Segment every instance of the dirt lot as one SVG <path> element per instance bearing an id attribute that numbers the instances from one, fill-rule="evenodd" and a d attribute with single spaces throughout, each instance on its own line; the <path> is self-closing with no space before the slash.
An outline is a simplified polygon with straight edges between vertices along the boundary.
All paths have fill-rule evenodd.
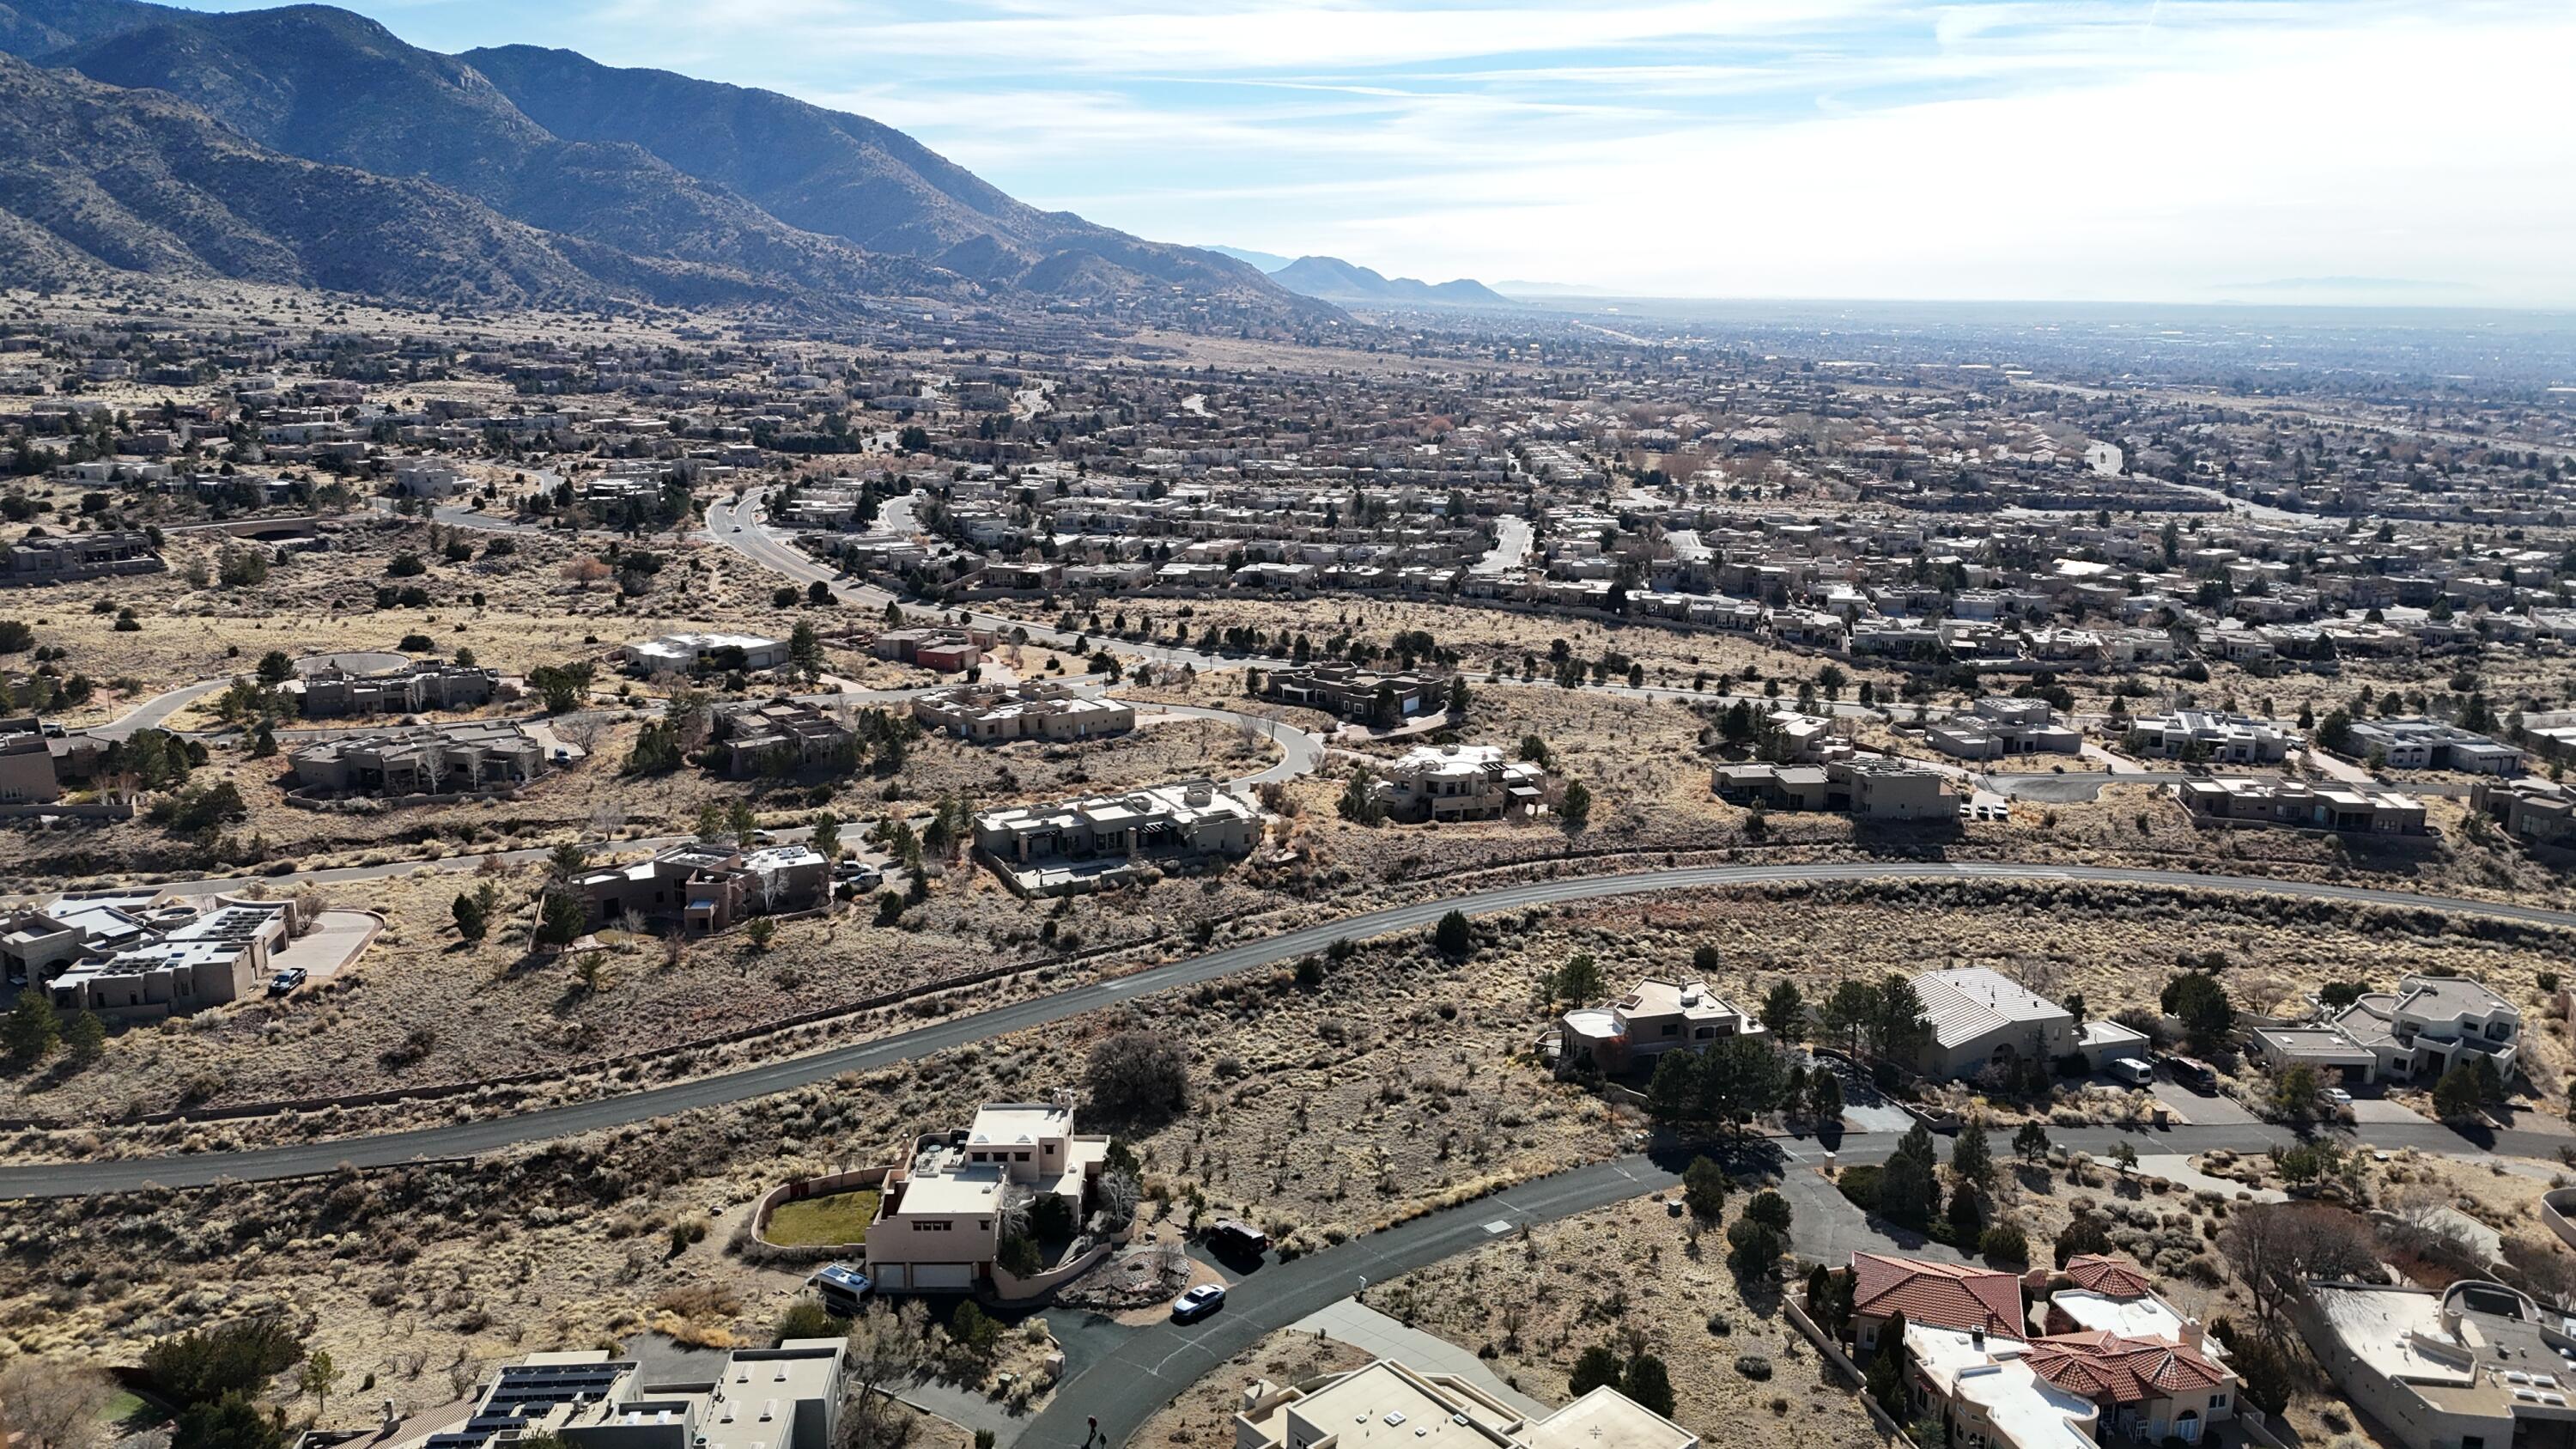
<path id="1" fill-rule="evenodd" d="M 1567 1377 L 1582 1350 L 1603 1342 L 1661 1357 L 1675 1389 L 1675 1419 L 1710 1443 L 1765 1446 L 1870 1445 L 1882 1442 L 1863 1408 L 1780 1311 L 1777 1291 L 1757 1287 L 1748 1292 L 1728 1266 L 1722 1226 L 1711 1226 L 1693 1239 L 1686 1218 L 1671 1217 L 1662 1203 L 1641 1199 L 1531 1229 L 1369 1290 L 1371 1306 L 1487 1357 L 1504 1380 L 1546 1402 L 1567 1402 Z M 1730 1202 L 1730 1222 L 1749 1195 L 1738 1193 Z"/>
<path id="2" fill-rule="evenodd" d="M 1132 1442 L 1139 1446 L 1206 1446 L 1217 1449 L 1234 1444 L 1232 1424 L 1243 1388 L 1261 1378 L 1283 1387 L 1316 1376 L 1357 1368 L 1370 1360 L 1363 1351 L 1333 1341 L 1283 1329 L 1194 1382 L 1143 1426 Z"/>

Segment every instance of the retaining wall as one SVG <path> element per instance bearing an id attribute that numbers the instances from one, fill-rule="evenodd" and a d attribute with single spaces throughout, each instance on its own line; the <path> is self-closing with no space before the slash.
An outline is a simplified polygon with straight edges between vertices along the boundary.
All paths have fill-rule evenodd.
<path id="1" fill-rule="evenodd" d="M 786 1203 L 859 1189 L 880 1187 L 891 1169 L 884 1165 L 843 1171 L 781 1184 L 765 1193 L 755 1206 L 750 1220 L 751 1234 L 754 1240 L 765 1246 L 783 1251 L 845 1251 L 855 1255 L 863 1250 L 863 1244 L 855 1243 L 832 1245 L 781 1245 L 767 1238 L 766 1228 L 776 1208 Z"/>

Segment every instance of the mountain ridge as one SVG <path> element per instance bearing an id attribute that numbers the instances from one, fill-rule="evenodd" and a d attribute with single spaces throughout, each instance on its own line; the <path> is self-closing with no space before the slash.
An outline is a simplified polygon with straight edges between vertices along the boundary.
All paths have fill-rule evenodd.
<path id="1" fill-rule="evenodd" d="M 619 293 L 546 236 L 443 187 L 290 157 L 259 146 L 165 93 L 123 89 L 0 54 L 0 270 L 28 282 L 63 284 L 109 269 L 186 277 L 222 277 L 375 295 L 434 305 L 599 305 Z M 640 280 L 652 270 L 629 259 L 594 254 L 588 261 Z M 719 287 L 685 288 L 666 300 L 738 300 Z"/>
<path id="2" fill-rule="evenodd" d="M 1387 303 L 1444 306 L 1514 307 L 1518 304 L 1469 278 L 1434 284 L 1411 278 L 1389 278 L 1372 269 L 1337 258 L 1311 255 L 1303 257 L 1270 274 L 1272 280 L 1288 289 L 1310 297 L 1337 302 Z"/>
<path id="3" fill-rule="evenodd" d="M 1186 325 L 1300 327 L 1342 318 L 1339 308 L 1276 285 L 1256 268 L 1212 252 L 1147 240 L 1019 201 L 890 126 L 769 92 L 658 71 L 611 68 L 569 51 L 501 45 L 450 57 L 411 45 L 367 17 L 317 3 L 217 14 L 129 0 L 0 0 L 0 48 L 117 87 L 166 93 L 269 152 L 386 177 L 426 180 L 544 234 L 543 247 L 595 282 L 617 278 L 648 293 L 699 289 L 837 308 L 856 298 L 938 299 L 965 305 L 1014 297 L 1117 309 Z"/>
<path id="4" fill-rule="evenodd" d="M 469 51 L 458 57 L 484 74 L 537 122 L 567 139 L 635 144 L 681 171 L 723 185 L 790 224 L 875 251 L 940 261 L 981 280 L 1047 287 L 1038 266 L 1059 253 L 1080 252 L 1145 280 L 1200 286 L 1219 296 L 1286 295 L 1256 269 L 1199 248 L 1149 242 L 1062 212 L 1049 212 L 1019 201 L 901 132 L 865 117 L 820 107 L 777 92 L 707 81 L 664 70 L 610 67 L 568 50 L 508 45 Z M 980 239 L 992 244 L 957 252 Z"/>

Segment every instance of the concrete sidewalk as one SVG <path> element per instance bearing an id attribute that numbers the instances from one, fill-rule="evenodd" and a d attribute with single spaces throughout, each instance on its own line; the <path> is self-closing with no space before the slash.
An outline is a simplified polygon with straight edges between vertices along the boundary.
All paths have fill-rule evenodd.
<path id="1" fill-rule="evenodd" d="M 1290 1325 L 1290 1332 L 1325 1336 L 1378 1357 L 1397 1359 L 1414 1368 L 1457 1375 L 1534 1419 L 1554 1412 L 1552 1408 L 1508 1386 L 1475 1353 L 1429 1333 L 1409 1327 L 1353 1298 L 1345 1298 Z"/>

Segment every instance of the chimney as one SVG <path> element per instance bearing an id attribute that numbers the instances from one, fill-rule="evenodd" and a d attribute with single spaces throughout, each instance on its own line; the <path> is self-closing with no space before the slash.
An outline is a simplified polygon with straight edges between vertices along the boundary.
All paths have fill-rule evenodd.
<path id="1" fill-rule="evenodd" d="M 2203 1353 L 2204 1327 L 2201 1321 L 2195 1317 L 2185 1318 L 2181 1326 L 2180 1341 L 2182 1347 L 2195 1353 Z"/>
<path id="2" fill-rule="evenodd" d="M 1980 1352 L 1984 1351 L 1986 1334 L 1981 1327 L 1971 1327 L 1970 1332 L 1970 1344 L 1973 1349 Z"/>

